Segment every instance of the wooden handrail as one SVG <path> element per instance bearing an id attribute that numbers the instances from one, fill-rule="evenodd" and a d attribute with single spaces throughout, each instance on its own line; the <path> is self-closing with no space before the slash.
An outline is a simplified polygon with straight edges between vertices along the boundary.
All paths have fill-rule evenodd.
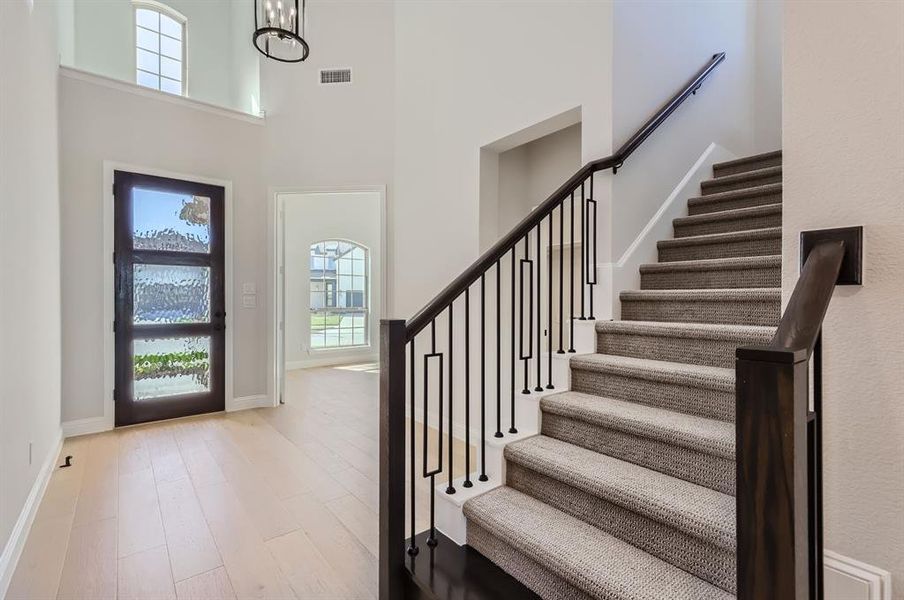
<path id="1" fill-rule="evenodd" d="M 611 156 L 593 161 L 584 166 L 502 238 L 483 254 L 406 323 L 406 338 L 410 341 L 482 275 L 487 271 L 556 208 L 589 177 L 598 171 L 612 168 L 614 173 L 640 145 L 686 100 L 696 92 L 713 71 L 725 58 L 725 52 L 714 55 L 691 79 L 682 89 L 673 96 Z"/>

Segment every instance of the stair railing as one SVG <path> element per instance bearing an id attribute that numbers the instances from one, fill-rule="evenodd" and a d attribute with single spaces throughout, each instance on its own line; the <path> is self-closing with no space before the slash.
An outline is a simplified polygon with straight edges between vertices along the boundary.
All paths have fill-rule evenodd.
<path id="1" fill-rule="evenodd" d="M 860 285 L 861 269 L 862 227 L 801 233 L 801 273 L 775 335 L 768 346 L 738 348 L 736 352 L 736 436 L 737 596 L 738 600 L 805 599 L 823 599 L 822 426 L 822 325 L 835 285 Z M 812 399 L 809 381 L 812 356 Z"/>
<path id="2" fill-rule="evenodd" d="M 500 438 L 518 433 L 516 421 L 516 387 L 523 395 L 553 389 L 553 354 L 574 353 L 574 320 L 594 319 L 594 288 L 597 284 L 597 205 L 593 190 L 595 173 L 611 168 L 614 174 L 633 153 L 674 111 L 699 89 L 726 56 L 718 52 L 612 155 L 586 164 L 410 319 L 381 321 L 379 591 L 381 600 L 402 598 L 410 581 L 405 574 L 405 554 L 413 561 L 424 544 L 434 548 L 440 540 L 435 521 L 436 477 L 446 477 L 445 494 L 455 494 L 454 410 L 455 386 L 460 374 L 464 411 L 463 438 L 464 462 L 462 487 L 473 487 L 472 468 L 476 468 L 478 481 L 487 481 L 487 434 Z M 417 535 L 417 478 L 429 480 L 429 519 L 426 533 Z M 478 457 L 471 457 L 471 385 L 480 398 Z M 461 373 L 455 370 L 457 323 L 462 323 L 464 355 Z M 472 328 L 480 340 L 472 357 Z M 508 384 L 506 408 L 503 403 L 503 377 Z M 487 403 L 493 408 L 494 422 L 488 422 Z M 504 409 L 508 408 L 508 428 L 503 423 Z M 479 366 L 476 374 L 470 371 L 475 358 Z M 503 318 L 511 331 L 503 334 Z M 545 314 L 542 289 L 546 283 Z M 493 322 L 487 336 L 487 317 Z M 547 353 L 542 356 L 545 333 Z M 479 305 L 472 315 L 473 301 Z M 409 478 L 406 500 L 406 473 Z"/>

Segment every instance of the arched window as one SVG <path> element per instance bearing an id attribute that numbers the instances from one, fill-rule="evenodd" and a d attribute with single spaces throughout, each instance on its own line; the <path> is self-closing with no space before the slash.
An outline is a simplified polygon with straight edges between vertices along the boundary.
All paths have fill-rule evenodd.
<path id="1" fill-rule="evenodd" d="M 369 253 L 366 247 L 350 241 L 338 240 L 325 240 L 313 244 L 310 249 L 310 337 L 312 349 L 321 349 L 363 346 L 368 344 L 369 318 Z"/>
<path id="2" fill-rule="evenodd" d="M 186 18 L 180 13 L 158 2 L 151 0 L 134 0 L 136 71 L 136 81 L 138 85 L 178 95 L 185 95 L 185 28 Z"/>

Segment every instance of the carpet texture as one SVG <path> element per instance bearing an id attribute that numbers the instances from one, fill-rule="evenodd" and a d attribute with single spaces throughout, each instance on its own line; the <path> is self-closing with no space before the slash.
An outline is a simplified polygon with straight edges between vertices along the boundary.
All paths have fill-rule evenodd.
<path id="1" fill-rule="evenodd" d="M 541 428 L 539 435 L 505 445 L 506 485 L 465 502 L 469 544 L 541 596 L 553 600 L 731 599 L 736 591 L 735 526 L 735 431 L 734 354 L 737 346 L 768 344 L 780 317 L 781 242 L 781 151 L 714 164 L 714 178 L 701 184 L 701 195 L 688 200 L 688 216 L 673 220 L 675 238 L 658 242 L 659 263 L 640 266 L 640 290 L 620 294 L 622 320 L 596 322 L 596 353 L 571 357 L 571 390 L 546 396 L 540 400 Z"/>

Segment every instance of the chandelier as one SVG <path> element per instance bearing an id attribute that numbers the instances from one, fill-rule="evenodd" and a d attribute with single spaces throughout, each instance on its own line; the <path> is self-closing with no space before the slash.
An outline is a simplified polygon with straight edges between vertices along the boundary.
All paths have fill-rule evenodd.
<path id="1" fill-rule="evenodd" d="M 309 56 L 309 45 L 305 40 L 306 0 L 301 0 L 301 7 L 299 11 L 299 0 L 255 0 L 255 30 L 253 36 L 253 44 L 263 55 L 278 61 L 291 63 L 304 61 Z"/>

